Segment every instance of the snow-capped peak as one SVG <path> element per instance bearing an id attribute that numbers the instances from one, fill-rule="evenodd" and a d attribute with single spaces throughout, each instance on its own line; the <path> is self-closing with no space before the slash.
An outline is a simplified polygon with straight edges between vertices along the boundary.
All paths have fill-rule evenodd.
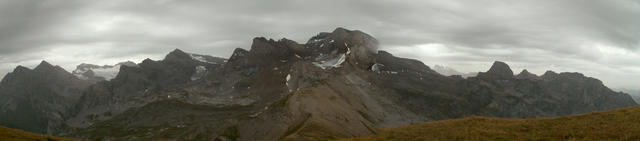
<path id="1" fill-rule="evenodd" d="M 111 65 L 107 65 L 101 66 L 90 64 L 86 64 L 84 63 L 78 66 L 77 66 L 76 70 L 72 71 L 72 74 L 81 79 L 87 80 L 91 78 L 97 77 L 101 77 L 105 79 L 106 80 L 110 80 L 116 77 L 119 72 L 121 66 L 136 66 L 138 65 L 132 62 L 128 61 L 126 62 L 122 62 L 112 66 Z M 92 73 L 87 73 L 90 71 Z"/>
<path id="2" fill-rule="evenodd" d="M 219 58 L 211 56 L 205 55 L 195 54 L 191 53 L 187 53 L 192 59 L 201 62 L 211 64 L 218 64 L 226 62 L 226 59 Z"/>
<path id="3" fill-rule="evenodd" d="M 350 49 L 348 49 L 347 53 L 336 54 L 332 54 L 329 56 L 334 56 L 336 57 L 325 59 L 320 59 L 320 61 L 314 62 L 312 62 L 314 65 L 323 69 L 332 68 L 338 68 L 344 62 L 345 62 L 347 54 L 351 53 L 350 52 Z"/>
<path id="4" fill-rule="evenodd" d="M 189 54 L 192 59 L 202 62 L 207 63 L 216 64 L 213 62 L 207 61 L 205 57 L 203 56 L 205 55 L 193 54 L 189 53 L 191 54 Z"/>

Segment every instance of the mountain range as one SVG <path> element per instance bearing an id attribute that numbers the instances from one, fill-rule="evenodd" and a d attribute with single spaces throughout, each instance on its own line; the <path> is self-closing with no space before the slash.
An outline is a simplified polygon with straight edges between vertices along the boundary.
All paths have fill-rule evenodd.
<path id="1" fill-rule="evenodd" d="M 456 70 L 452 68 L 446 66 L 440 65 L 434 65 L 433 70 L 445 76 L 459 75 L 464 78 L 473 77 L 477 75 L 479 73 L 477 72 L 473 72 L 463 73 Z"/>
<path id="2" fill-rule="evenodd" d="M 459 75 L 444 76 L 417 60 L 398 57 L 379 49 L 378 40 L 362 31 L 338 28 L 331 32 L 323 32 L 311 38 L 304 45 L 288 39 L 273 40 L 262 37 L 254 38 L 250 49 L 236 48 L 229 59 L 189 53 L 177 49 L 171 52 L 162 60 L 147 59 L 138 64 L 127 62 L 109 66 L 82 64 L 72 73 L 44 61 L 34 69 L 19 66 L 4 77 L 0 84 L 0 125 L 32 132 L 76 138 L 98 140 L 151 140 L 166 139 L 189 140 L 282 140 L 327 139 L 373 135 L 379 132 L 378 127 L 406 125 L 413 123 L 477 116 L 512 118 L 554 117 L 606 110 L 637 105 L 628 94 L 613 91 L 604 85 L 600 80 L 572 72 L 557 73 L 549 70 L 540 77 L 525 70 L 516 75 L 505 62 L 496 61 L 489 70 L 466 78 Z"/>

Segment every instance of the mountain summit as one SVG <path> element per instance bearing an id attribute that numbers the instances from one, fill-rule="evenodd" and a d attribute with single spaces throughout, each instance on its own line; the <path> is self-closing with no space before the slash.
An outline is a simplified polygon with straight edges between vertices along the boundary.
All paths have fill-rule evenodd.
<path id="1" fill-rule="evenodd" d="M 529 72 L 527 69 L 523 69 L 522 72 L 521 72 L 515 77 L 522 79 L 534 79 L 538 78 L 538 76 Z"/>
<path id="2" fill-rule="evenodd" d="M 275 40 L 262 37 L 254 38 L 249 50 L 239 48 L 234 50 L 229 60 L 210 56 L 187 53 L 177 49 L 168 54 L 165 59 L 156 61 L 148 59 L 134 66 L 122 65 L 114 79 L 80 87 L 76 92 L 82 95 L 68 95 L 78 100 L 70 102 L 74 105 L 66 110 L 50 109 L 25 109 L 17 111 L 10 106 L 5 106 L 0 109 L 17 113 L 35 111 L 59 112 L 64 113 L 60 118 L 42 117 L 59 124 L 45 124 L 25 130 L 46 129 L 51 134 L 96 140 L 154 140 L 163 139 L 192 140 L 315 140 L 372 135 L 377 133 L 376 127 L 404 125 L 419 122 L 459 118 L 474 115 L 514 118 L 549 117 L 576 114 L 636 105 L 628 95 L 611 91 L 598 80 L 573 73 L 556 74 L 551 78 L 546 74 L 539 79 L 525 79 L 514 76 L 507 63 L 496 61 L 489 71 L 481 73 L 476 77 L 443 76 L 420 61 L 397 57 L 385 51 L 379 50 L 377 40 L 364 32 L 338 28 L 331 32 L 323 32 L 311 38 L 305 44 L 286 39 Z M 35 84 L 18 84 L 23 87 L 13 87 L 3 80 L 0 91 L 25 91 L 40 86 Z M 28 127 L 26 123 L 10 120 L 1 125 L 10 124 L 17 128 Z M 16 101 L 14 105 L 31 105 L 26 101 Z M 18 119 L 14 114 L 1 114 L 7 118 Z M 59 85 L 55 82 L 41 82 L 47 85 Z M 0 93 L 7 97 L 19 97 L 6 93 Z M 37 93 L 46 96 L 46 90 Z M 72 76 L 74 81 L 84 82 Z M 28 78 L 15 78 L 22 81 Z M 48 76 L 31 76 L 37 78 Z"/>
<path id="3" fill-rule="evenodd" d="M 20 66 L 16 67 L 13 72 L 6 75 L 0 83 L 0 125 L 35 132 L 51 134 L 59 129 L 58 127 L 63 126 L 63 122 L 65 117 L 71 116 L 68 112 L 79 99 L 82 95 L 82 92 L 90 83 L 79 79 L 70 73 L 58 66 L 54 66 L 43 60 L 34 70 Z"/>
<path id="4" fill-rule="evenodd" d="M 514 77 L 513 71 L 511 69 L 506 63 L 499 61 L 495 61 L 491 67 L 486 73 L 480 74 L 478 75 L 487 75 L 492 77 L 501 78 L 509 78 Z"/>

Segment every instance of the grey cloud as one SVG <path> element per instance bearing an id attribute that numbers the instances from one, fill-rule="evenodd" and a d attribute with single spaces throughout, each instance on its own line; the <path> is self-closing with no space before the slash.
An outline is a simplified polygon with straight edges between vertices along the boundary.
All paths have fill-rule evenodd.
<path id="1" fill-rule="evenodd" d="M 81 3 L 72 1 L 64 1 L 54 0 L 50 1 L 28 0 L 12 1 L 14 0 L 2 0 L 0 3 L 0 26 L 0 55 L 4 55 L 8 54 L 34 50 L 40 45 L 47 44 L 50 36 L 56 36 L 51 33 L 49 33 L 52 27 L 62 24 L 64 20 L 75 15 L 75 10 L 83 5 Z"/>
<path id="2" fill-rule="evenodd" d="M 438 63 L 458 67 L 463 71 L 480 71 L 488 67 L 493 60 L 512 62 L 518 67 L 531 66 L 535 69 L 542 70 L 553 65 L 568 71 L 582 71 L 601 76 L 606 71 L 619 70 L 620 75 L 638 73 L 640 48 L 640 2 L 636 0 L 603 1 L 599 0 L 568 0 L 564 1 L 542 0 L 509 1 L 493 0 L 459 1 L 417 0 L 338 0 L 316 1 L 284 0 L 268 1 L 252 0 L 142 0 L 138 1 L 124 0 L 112 0 L 108 1 L 56 0 L 41 1 L 37 0 L 0 0 L 0 62 L 3 66 L 0 71 L 5 72 L 19 63 L 34 63 L 41 59 L 60 62 L 68 69 L 82 62 L 97 62 L 116 63 L 103 60 L 136 59 L 145 56 L 156 59 L 174 48 L 205 54 L 227 57 L 235 47 L 249 48 L 252 37 L 261 36 L 269 38 L 288 38 L 303 43 L 310 37 L 322 31 L 330 31 L 337 27 L 362 30 L 378 38 L 383 48 L 401 56 L 420 59 L 430 65 Z M 444 55 L 414 51 L 422 44 L 440 44 L 446 47 Z M 582 66 L 599 67 L 607 69 L 590 69 Z M 612 81 L 616 78 L 605 78 Z M 62 53 L 57 55 L 50 52 Z"/>

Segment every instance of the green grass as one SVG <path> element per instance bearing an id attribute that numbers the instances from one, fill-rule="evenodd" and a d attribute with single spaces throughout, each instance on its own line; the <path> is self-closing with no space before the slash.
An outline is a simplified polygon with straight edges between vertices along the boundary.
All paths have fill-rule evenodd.
<path id="1" fill-rule="evenodd" d="M 343 140 L 360 141 L 367 141 L 398 140 L 402 141 L 421 140 L 640 140 L 640 106 L 625 108 L 609 111 L 598 112 L 580 115 L 552 118 L 518 119 L 513 119 L 482 117 L 477 116 L 460 119 L 446 120 L 416 124 L 406 126 L 382 128 L 379 130 L 378 135 L 366 137 L 352 138 Z"/>
<path id="2" fill-rule="evenodd" d="M 0 140 L 5 141 L 73 141 L 76 139 L 72 139 L 57 137 L 50 136 L 39 134 L 34 133 L 26 132 L 22 130 L 8 128 L 0 126 Z"/>

